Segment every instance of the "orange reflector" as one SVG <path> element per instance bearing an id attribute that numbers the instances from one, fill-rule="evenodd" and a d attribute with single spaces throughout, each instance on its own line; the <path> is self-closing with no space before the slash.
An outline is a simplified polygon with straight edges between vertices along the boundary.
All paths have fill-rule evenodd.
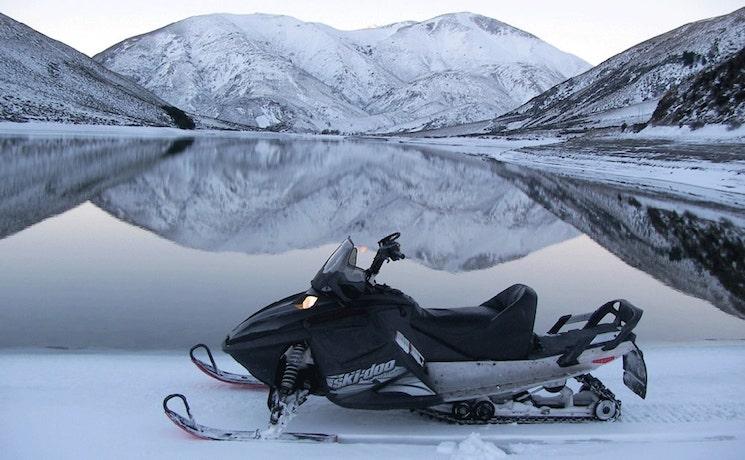
<path id="1" fill-rule="evenodd" d="M 613 356 L 608 356 L 610 357 L 599 358 L 592 361 L 592 363 L 597 364 L 605 364 L 610 362 L 614 360 L 616 358 Z"/>

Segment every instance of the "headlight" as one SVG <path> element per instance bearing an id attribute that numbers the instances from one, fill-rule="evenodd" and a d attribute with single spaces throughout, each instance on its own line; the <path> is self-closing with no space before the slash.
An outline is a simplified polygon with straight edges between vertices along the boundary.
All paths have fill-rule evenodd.
<path id="1" fill-rule="evenodd" d="M 307 295 L 303 300 L 301 304 L 300 304 L 296 306 L 300 309 L 309 309 L 313 307 L 317 301 L 318 297 L 310 295 Z"/>

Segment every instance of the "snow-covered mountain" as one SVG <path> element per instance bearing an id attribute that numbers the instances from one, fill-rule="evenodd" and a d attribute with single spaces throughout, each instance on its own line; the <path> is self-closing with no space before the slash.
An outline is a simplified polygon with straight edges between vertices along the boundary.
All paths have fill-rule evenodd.
<path id="1" fill-rule="evenodd" d="M 716 123 L 738 126 L 745 124 L 745 47 L 732 57 L 726 60 L 713 69 L 705 70 L 693 75 L 665 95 L 660 101 L 651 119 L 651 123 L 659 125 L 664 124 L 683 124 L 695 126 Z"/>
<path id="2" fill-rule="evenodd" d="M 492 117 L 514 108 L 553 85 L 590 68 L 587 63 L 544 42 L 532 35 L 493 19 L 469 13 L 453 13 L 420 22 L 405 22 L 372 29 L 341 31 L 322 24 L 303 22 L 290 17 L 260 14 L 246 15 L 219 14 L 189 18 L 143 35 L 130 38 L 98 54 L 95 59 L 108 68 L 132 79 L 172 104 L 191 112 L 248 125 L 302 131 L 340 130 L 345 132 L 382 131 L 444 126 Z"/>
<path id="3" fill-rule="evenodd" d="M 105 68 L 85 55 L 26 26 L 0 13 L 0 120 L 19 121 L 39 120 L 75 123 L 193 127 L 193 122 L 189 116 L 131 81 Z"/>
<path id="4" fill-rule="evenodd" d="M 688 24 L 641 43 L 609 59 L 590 70 L 553 87 L 515 110 L 495 120 L 492 125 L 492 131 L 532 129 L 616 126 L 627 124 L 647 122 L 665 93 L 692 75 L 715 67 L 745 47 L 745 7 L 729 14 Z"/>
<path id="5" fill-rule="evenodd" d="M 159 164 L 147 172 L 104 192 L 93 202 L 116 217 L 146 229 L 184 246 L 213 251 L 233 251 L 253 254 L 278 253 L 336 243 L 348 235 L 354 235 L 355 243 L 374 247 L 381 235 L 400 229 L 408 257 L 432 268 L 454 272 L 481 269 L 521 257 L 546 246 L 577 236 L 577 231 L 552 215 L 517 188 L 493 172 L 485 162 L 477 158 L 440 154 L 421 149 L 386 145 L 382 143 L 322 142 L 264 140 L 238 143 L 228 140 L 197 139 L 187 152 Z"/>

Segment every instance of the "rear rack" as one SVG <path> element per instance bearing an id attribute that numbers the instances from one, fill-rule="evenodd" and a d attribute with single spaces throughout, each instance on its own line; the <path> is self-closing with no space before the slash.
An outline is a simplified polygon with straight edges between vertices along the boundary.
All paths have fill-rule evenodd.
<path id="1" fill-rule="evenodd" d="M 598 344 L 604 352 L 616 348 L 622 342 L 629 338 L 633 341 L 632 331 L 641 318 L 643 311 L 626 300 L 619 299 L 608 302 L 600 307 L 595 312 L 578 315 L 565 315 L 560 317 L 548 333 L 554 335 L 558 333 L 565 324 L 586 322 L 582 329 L 590 331 L 597 327 L 606 316 L 610 315 L 614 317 L 612 323 L 618 331 L 617 335 L 612 339 Z M 577 364 L 577 359 L 582 352 L 589 348 L 600 331 L 594 331 L 594 333 L 587 334 L 585 338 L 558 358 L 557 362 L 561 367 L 565 367 Z"/>

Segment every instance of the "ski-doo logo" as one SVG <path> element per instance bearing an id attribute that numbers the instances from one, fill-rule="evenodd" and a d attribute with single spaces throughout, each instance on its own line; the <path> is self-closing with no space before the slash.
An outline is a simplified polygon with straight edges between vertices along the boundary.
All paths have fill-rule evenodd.
<path id="1" fill-rule="evenodd" d="M 373 383 L 374 378 L 384 378 L 388 373 L 392 373 L 396 367 L 395 359 L 384 363 L 374 364 L 368 368 L 364 369 L 359 369 L 349 372 L 335 375 L 327 377 L 327 384 L 330 389 L 335 390 L 351 385 L 358 384 L 366 384 Z"/>

